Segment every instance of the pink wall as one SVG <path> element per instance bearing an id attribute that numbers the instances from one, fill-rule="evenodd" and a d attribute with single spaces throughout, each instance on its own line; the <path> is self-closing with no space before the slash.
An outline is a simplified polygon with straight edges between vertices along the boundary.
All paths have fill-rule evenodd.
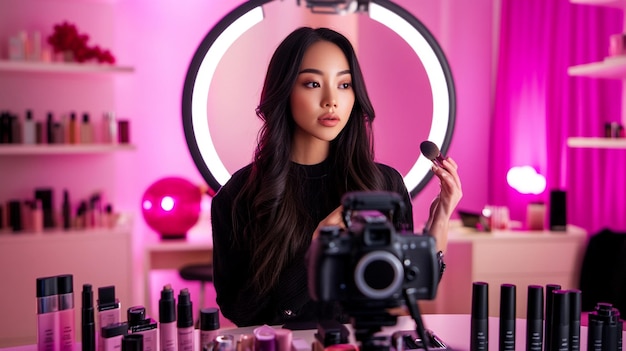
<path id="1" fill-rule="evenodd" d="M 243 1 L 188 0 L 181 2 L 141 0 L 128 1 L 2 0 L 0 4 L 0 34 L 3 44 L 7 36 L 22 28 L 49 30 L 53 24 L 68 19 L 90 35 L 93 41 L 112 48 L 119 64 L 135 66 L 136 71 L 132 75 L 93 80 L 96 87 L 82 90 L 72 86 L 71 78 L 67 78 L 67 89 L 39 86 L 28 102 L 18 98 L 2 98 L 16 87 L 29 89 L 33 82 L 22 78 L 11 78 L 9 88 L 4 74 L 0 94 L 0 108 L 22 110 L 31 105 L 43 112 L 49 108 L 89 110 L 99 115 L 102 110 L 114 108 L 118 115 L 131 119 L 132 142 L 137 146 L 136 152 L 86 159 L 75 157 L 65 161 L 73 166 L 69 175 L 62 167 L 51 173 L 43 173 L 61 162 L 42 157 L 33 162 L 20 160 L 9 175 L 6 157 L 0 159 L 0 200 L 30 192 L 31 185 L 50 181 L 54 187 L 68 186 L 80 193 L 97 186 L 104 188 L 111 195 L 118 210 L 136 213 L 135 249 L 137 260 L 137 277 L 141 272 L 141 245 L 143 237 L 156 235 L 144 223 L 138 208 L 142 193 L 151 183 L 164 176 L 177 175 L 199 183 L 203 181 L 188 152 L 181 123 L 181 95 L 188 64 L 203 37 L 219 19 Z M 478 211 L 487 201 L 487 152 L 491 113 L 491 101 L 494 4 L 492 0 L 454 0 L 432 1 L 399 0 L 395 2 L 417 16 L 435 35 L 449 60 L 455 80 L 457 95 L 457 124 L 449 154 L 459 163 L 465 195 L 459 207 Z M 227 82 L 212 99 L 221 102 L 231 118 L 239 118 L 247 126 L 245 134 L 255 136 L 257 120 L 254 112 L 269 54 L 278 41 L 291 29 L 304 24 L 329 26 L 347 32 L 361 50 L 361 59 L 372 67 L 364 72 L 378 112 L 377 129 L 381 140 L 392 140 L 396 137 L 423 139 L 420 135 L 403 135 L 396 116 L 411 116 L 420 109 L 419 104 L 408 104 L 416 82 L 406 79 L 401 69 L 375 64 L 387 60 L 394 62 L 411 61 L 405 57 L 378 57 L 386 52 L 385 41 L 374 28 L 364 24 L 357 34 L 354 20 L 327 15 L 319 25 L 312 22 L 316 19 L 295 6 L 295 0 L 276 2 L 267 7 L 266 16 L 274 20 L 264 22 L 257 35 L 250 34 L 241 40 L 258 45 L 253 50 L 240 44 L 239 50 L 248 50 L 248 55 L 233 55 L 230 68 L 245 73 L 241 79 L 234 79 L 224 72 L 216 78 Z M 414 201 L 414 215 L 417 223 L 426 220 L 428 204 L 438 191 L 438 184 L 433 180 Z M 253 139 L 245 141 L 221 141 L 224 150 L 232 149 L 242 161 L 226 164 L 233 170 L 247 161 L 252 153 Z M 387 162 L 403 169 L 407 161 L 404 152 L 380 151 Z M 136 283 L 137 303 L 141 303 L 142 281 Z M 398 90 L 393 94 L 383 94 L 391 86 Z M 381 142 L 383 151 L 389 142 Z M 230 127 L 239 127 L 238 123 L 230 123 Z"/>

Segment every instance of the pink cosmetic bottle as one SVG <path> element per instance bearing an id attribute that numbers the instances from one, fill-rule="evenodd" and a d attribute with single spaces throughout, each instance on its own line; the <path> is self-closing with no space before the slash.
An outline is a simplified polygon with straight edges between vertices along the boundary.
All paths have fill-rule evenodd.
<path id="1" fill-rule="evenodd" d="M 98 307 L 97 305 L 99 326 L 100 330 L 101 328 L 110 324 L 117 323 L 121 322 L 121 305 L 119 301 L 115 296 L 115 286 L 106 286 L 104 287 L 99 287 L 98 290 Z"/>
<path id="2" fill-rule="evenodd" d="M 159 322 L 160 344 L 160 351 L 177 351 L 178 344 L 177 337 L 176 312 L 176 302 L 174 296 L 174 292 L 169 283 L 162 289 L 159 304 Z"/>
<path id="3" fill-rule="evenodd" d="M 102 343 L 102 349 L 99 351 L 121 351 L 122 347 L 122 340 L 124 336 L 128 334 L 128 325 L 125 321 L 121 323 L 116 323 L 106 326 L 101 329 Z"/>
<path id="4" fill-rule="evenodd" d="M 200 310 L 200 349 L 203 350 L 211 344 L 215 338 L 219 333 L 220 324 L 219 319 L 219 309 L 215 308 L 204 308 Z"/>
<path id="5" fill-rule="evenodd" d="M 44 277 L 36 279 L 37 310 L 38 315 L 37 322 L 37 351 L 59 351 L 59 324 L 58 301 L 58 289 L 56 277 Z"/>
<path id="6" fill-rule="evenodd" d="M 177 314 L 177 327 L 178 347 L 178 351 L 194 351 L 194 327 L 192 303 L 188 289 L 185 288 L 181 290 L 178 297 Z"/>
<path id="7" fill-rule="evenodd" d="M 70 274 L 66 274 L 57 276 L 58 294 L 58 302 L 60 330 L 60 351 L 73 351 L 74 347 L 76 330 L 75 323 L 74 295 L 73 292 L 73 276 Z"/>
<path id="8" fill-rule="evenodd" d="M 143 335 L 143 351 L 158 351 L 159 338 L 158 331 L 158 324 L 154 319 L 146 317 L 145 308 L 144 306 L 132 306 L 127 311 L 127 316 L 130 334 L 139 334 Z"/>
<path id="9" fill-rule="evenodd" d="M 102 328 L 108 325 L 122 322 L 121 317 L 121 305 L 119 301 L 115 296 L 115 286 L 106 286 L 104 287 L 99 287 L 98 290 L 97 311 L 98 317 L 98 325 L 97 330 L 101 331 Z M 98 339 L 98 350 L 102 350 L 103 346 L 103 340 L 101 334 Z"/>

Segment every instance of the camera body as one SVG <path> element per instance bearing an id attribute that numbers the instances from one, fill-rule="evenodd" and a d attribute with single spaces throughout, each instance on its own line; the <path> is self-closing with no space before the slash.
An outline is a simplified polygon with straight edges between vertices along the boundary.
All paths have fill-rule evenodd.
<path id="1" fill-rule="evenodd" d="M 397 231 L 390 219 L 395 211 L 404 211 L 404 203 L 398 194 L 390 192 L 353 192 L 345 195 L 342 199 L 345 231 L 336 226 L 322 228 L 319 236 L 313 241 L 309 250 L 308 265 L 309 293 L 314 300 L 329 302 L 338 300 L 347 312 L 368 309 L 380 310 L 400 306 L 405 303 L 404 291 L 412 288 L 416 299 L 433 299 L 436 294 L 441 269 L 434 238 L 428 235 L 420 235 L 404 231 Z"/>

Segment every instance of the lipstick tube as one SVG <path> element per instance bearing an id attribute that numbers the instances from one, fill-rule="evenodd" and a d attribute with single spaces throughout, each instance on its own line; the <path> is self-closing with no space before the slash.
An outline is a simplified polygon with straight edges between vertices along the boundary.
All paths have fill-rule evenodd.
<path id="1" fill-rule="evenodd" d="M 60 338 L 60 351 L 73 351 L 75 340 L 75 312 L 74 305 L 73 282 L 73 276 L 69 274 L 57 276 L 59 308 Z"/>
<path id="2" fill-rule="evenodd" d="M 528 285 L 526 327 L 526 351 L 541 351 L 543 348 L 543 331 L 544 305 L 543 286 L 539 285 Z"/>
<path id="3" fill-rule="evenodd" d="M 474 282 L 472 289 L 471 325 L 470 329 L 470 351 L 487 351 L 488 349 L 489 338 L 488 315 L 488 283 L 484 282 Z"/>
<path id="4" fill-rule="evenodd" d="M 504 351 L 515 351 L 516 323 L 516 286 L 512 284 L 502 284 L 500 291 L 500 312 L 499 335 L 499 350 Z"/>
<path id="5" fill-rule="evenodd" d="M 58 286 L 56 277 L 44 277 L 36 279 L 37 313 L 37 351 L 60 351 L 59 319 L 58 306 Z"/>

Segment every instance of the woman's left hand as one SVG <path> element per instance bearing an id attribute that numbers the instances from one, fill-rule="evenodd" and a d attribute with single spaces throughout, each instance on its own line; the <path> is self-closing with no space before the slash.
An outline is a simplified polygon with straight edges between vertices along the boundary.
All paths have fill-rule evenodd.
<path id="1" fill-rule="evenodd" d="M 463 195 L 461 182 L 458 173 L 458 165 L 450 156 L 443 160 L 442 167 L 433 164 L 432 170 L 440 181 L 440 192 L 431 204 L 429 218 L 426 227 L 427 232 L 436 238 L 438 249 L 444 251 L 447 246 L 447 235 L 449 227 L 449 221 Z"/>

